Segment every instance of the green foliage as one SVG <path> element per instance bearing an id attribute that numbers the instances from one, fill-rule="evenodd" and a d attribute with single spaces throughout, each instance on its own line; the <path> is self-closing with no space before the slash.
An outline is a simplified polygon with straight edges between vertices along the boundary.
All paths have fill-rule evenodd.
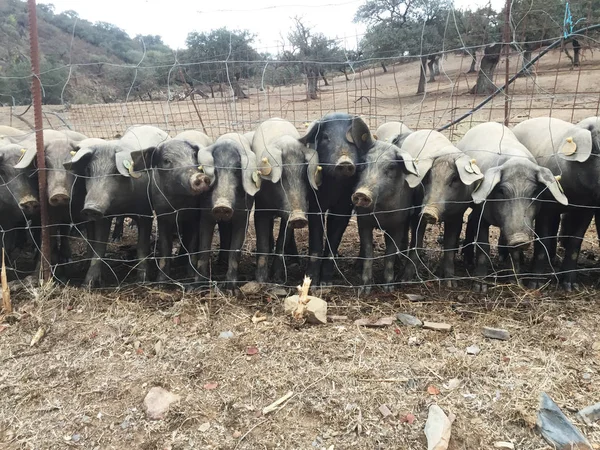
<path id="1" fill-rule="evenodd" d="M 220 83 L 242 78 L 248 78 L 254 75 L 257 70 L 256 61 L 260 60 L 260 55 L 252 46 L 254 36 L 245 30 L 228 30 L 224 27 L 207 33 L 192 32 L 188 34 L 186 41 L 187 49 L 180 60 L 185 64 L 186 73 L 193 85 L 197 82 L 206 83 Z"/>

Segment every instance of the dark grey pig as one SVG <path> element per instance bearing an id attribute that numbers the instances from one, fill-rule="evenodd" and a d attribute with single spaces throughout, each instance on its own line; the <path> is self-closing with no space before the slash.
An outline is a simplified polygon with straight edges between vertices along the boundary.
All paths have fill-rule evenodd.
<path id="1" fill-rule="evenodd" d="M 268 278 L 268 256 L 270 252 L 273 232 L 273 220 L 275 216 L 282 218 L 275 250 L 275 257 L 272 270 L 274 281 L 283 281 L 285 268 L 283 257 L 285 248 L 295 248 L 293 229 L 308 227 L 307 217 L 309 198 L 313 191 L 317 191 L 322 168 L 318 164 L 317 152 L 299 142 L 300 135 L 292 123 L 278 118 L 272 118 L 262 123 L 255 132 L 252 145 L 263 181 L 260 190 L 255 197 L 255 211 L 254 216 L 257 244 L 257 258 L 256 281 L 265 282 Z"/>
<path id="2" fill-rule="evenodd" d="M 576 286 L 576 276 L 577 262 L 582 241 L 594 214 L 594 207 L 600 206 L 600 119 L 596 117 L 587 118 L 576 125 L 554 118 L 543 117 L 527 120 L 514 127 L 514 134 L 534 155 L 538 164 L 551 170 L 554 175 L 561 177 L 561 182 L 565 195 L 572 201 L 568 207 L 554 203 L 544 203 L 536 221 L 536 233 L 539 238 L 535 243 L 532 272 L 539 274 L 544 272 L 548 263 L 552 264 L 556 251 L 556 241 L 562 213 L 564 213 L 562 234 L 564 235 L 565 253 L 561 268 L 562 276 L 562 287 L 569 292 Z M 530 282 L 530 287 L 538 288 L 546 281 L 539 278 Z"/>
<path id="3" fill-rule="evenodd" d="M 197 225 L 200 217 L 199 202 L 199 196 L 210 188 L 210 180 L 197 160 L 198 146 L 186 140 L 182 140 L 177 137 L 156 146 L 131 152 L 134 173 L 141 170 L 150 169 L 150 192 L 153 209 L 157 216 L 158 228 L 158 239 L 160 255 L 158 276 L 157 281 L 162 282 L 170 280 L 170 268 L 172 256 L 173 236 L 176 231 L 182 238 L 180 242 L 188 255 L 195 254 L 197 247 Z"/>
<path id="4" fill-rule="evenodd" d="M 316 150 L 322 170 L 322 184 L 317 191 L 309 195 L 309 261 L 307 272 L 314 286 L 331 284 L 334 267 L 334 259 L 353 210 L 352 197 L 358 178 L 358 170 L 363 167 L 368 150 L 374 146 L 374 140 L 367 125 L 358 117 L 343 113 L 330 113 L 312 124 L 306 135 L 301 138 L 300 142 Z M 323 239 L 325 228 L 326 232 L 325 246 Z"/>
<path id="5" fill-rule="evenodd" d="M 220 137 L 212 146 L 198 150 L 198 162 L 209 179 L 210 191 L 200 198 L 201 213 L 199 231 L 199 255 L 196 280 L 199 284 L 204 284 L 212 278 L 209 269 L 212 241 L 215 225 L 219 223 L 221 238 L 221 251 L 229 251 L 226 288 L 234 289 L 238 278 L 238 269 L 242 246 L 245 242 L 250 212 L 254 201 L 254 195 L 258 192 L 261 180 L 257 169 L 255 155 L 250 149 L 250 145 L 242 135 L 232 133 Z M 226 231 L 222 228 L 222 224 L 228 224 Z"/>
<path id="6" fill-rule="evenodd" d="M 85 285 L 101 285 L 101 270 L 113 215 L 135 216 L 138 226 L 138 235 L 137 256 L 140 261 L 138 265 L 138 280 L 147 280 L 147 259 L 150 249 L 150 239 L 153 216 L 149 191 L 149 178 L 147 172 L 135 173 L 130 152 L 158 145 L 168 139 L 168 135 L 157 128 L 149 126 L 135 126 L 128 129 L 119 141 L 110 141 L 81 148 L 64 166 L 85 180 L 86 194 L 82 212 L 83 217 L 94 222 L 88 231 L 88 238 L 92 243 L 94 254 L 84 281 Z"/>
<path id="7" fill-rule="evenodd" d="M 534 221 L 544 198 L 539 196 L 547 190 L 552 199 L 566 206 L 568 202 L 552 172 L 546 168 L 538 165 L 533 156 L 524 145 L 519 142 L 511 130 L 501 124 L 489 122 L 477 126 L 469 130 L 456 146 L 475 160 L 485 178 L 472 194 L 475 207 L 469 219 L 469 225 L 476 236 L 476 262 L 475 275 L 482 278 L 486 276 L 490 257 L 489 244 L 489 225 L 498 226 L 511 255 L 515 273 L 519 272 L 520 250 L 532 242 Z M 473 289 L 477 291 L 487 291 L 487 285 L 482 282 L 475 282 Z M 467 239 L 471 235 L 467 230 Z M 475 166 L 470 169 L 475 171 Z"/>
<path id="8" fill-rule="evenodd" d="M 378 228 L 384 231 L 386 250 L 385 248 L 384 290 L 390 292 L 394 289 L 394 263 L 397 255 L 404 250 L 402 242 L 406 246 L 409 221 L 412 214 L 413 200 L 413 193 L 406 181 L 406 173 L 418 174 L 411 156 L 393 144 L 377 141 L 366 155 L 366 163 L 360 174 L 356 190 L 351 197 L 356 209 L 361 248 L 363 253 L 362 286 L 359 292 L 370 293 L 373 280 L 372 272 L 373 258 L 373 229 Z"/>
<path id="9" fill-rule="evenodd" d="M 442 134 L 433 130 L 420 130 L 405 138 L 401 148 L 412 156 L 418 169 L 418 176 L 408 174 L 406 178 L 409 186 L 414 189 L 422 188 L 420 203 L 417 198 L 414 203 L 424 205 L 419 215 L 415 215 L 413 223 L 413 238 L 409 254 L 409 261 L 404 269 L 403 281 L 411 280 L 421 267 L 421 259 L 419 255 L 419 249 L 423 248 L 423 240 L 427 224 L 444 222 L 444 254 L 439 273 L 449 287 L 456 284 L 454 279 L 455 257 L 462 228 L 464 212 L 472 202 L 471 195 L 479 180 L 484 176 L 476 167 L 475 161 L 458 149 Z"/>

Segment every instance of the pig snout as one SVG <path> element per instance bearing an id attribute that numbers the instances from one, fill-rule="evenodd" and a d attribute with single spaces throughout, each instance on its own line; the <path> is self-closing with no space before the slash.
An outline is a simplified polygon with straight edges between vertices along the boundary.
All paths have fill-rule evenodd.
<path id="1" fill-rule="evenodd" d="M 531 237 L 526 233 L 515 233 L 507 237 L 507 245 L 511 247 L 519 248 L 524 249 L 528 247 L 531 243 Z"/>
<path id="2" fill-rule="evenodd" d="M 355 206 L 361 207 L 368 208 L 372 205 L 373 201 L 373 195 L 370 189 L 364 188 L 359 188 L 352 196 L 352 201 Z"/>
<path id="3" fill-rule="evenodd" d="M 90 220 L 96 220 L 100 219 L 104 217 L 105 209 L 100 205 L 92 203 L 86 203 L 82 211 L 83 216 Z"/>
<path id="4" fill-rule="evenodd" d="M 231 203 L 223 199 L 217 201 L 212 209 L 212 213 L 217 221 L 227 221 L 231 219 L 233 215 L 233 208 L 231 207 Z"/>
<path id="5" fill-rule="evenodd" d="M 70 197 L 66 190 L 60 189 L 61 190 L 56 190 L 50 194 L 49 200 L 49 204 L 54 207 L 69 205 Z"/>
<path id="6" fill-rule="evenodd" d="M 438 208 L 431 206 L 426 206 L 423 210 L 422 215 L 423 219 L 428 223 L 434 224 L 438 222 L 440 217 L 438 216 L 440 216 Z"/>
<path id="7" fill-rule="evenodd" d="M 308 225 L 308 220 L 305 212 L 298 210 L 294 210 L 289 217 L 288 222 L 288 226 L 293 229 L 297 229 L 306 228 Z"/>
<path id="8" fill-rule="evenodd" d="M 199 194 L 205 192 L 209 189 L 210 183 L 209 179 L 206 175 L 199 173 L 195 173 L 190 178 L 190 186 L 192 190 L 195 194 Z"/>
<path id="9" fill-rule="evenodd" d="M 23 212 L 27 215 L 32 215 L 36 213 L 39 209 L 40 205 L 38 200 L 34 197 L 30 195 L 23 197 L 23 199 L 19 202 L 19 206 Z"/>
<path id="10" fill-rule="evenodd" d="M 335 166 L 335 172 L 340 175 L 346 177 L 350 177 L 354 175 L 356 171 L 355 165 L 351 159 L 347 156 L 341 156 L 338 160 Z"/>

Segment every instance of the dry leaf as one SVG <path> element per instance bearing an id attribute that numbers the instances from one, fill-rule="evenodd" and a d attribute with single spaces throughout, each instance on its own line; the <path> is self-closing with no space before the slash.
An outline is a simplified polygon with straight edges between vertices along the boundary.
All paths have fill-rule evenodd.
<path id="1" fill-rule="evenodd" d="M 41 327 L 40 326 L 36 333 L 32 338 L 30 343 L 30 347 L 32 347 L 38 343 L 43 337 L 45 333 L 45 330 Z"/>
<path id="2" fill-rule="evenodd" d="M 173 318 L 173 322 L 175 325 L 179 325 L 181 321 L 180 316 L 174 316 Z"/>
<path id="3" fill-rule="evenodd" d="M 202 387 L 206 390 L 213 390 L 217 388 L 218 387 L 218 383 L 216 382 L 210 382 L 208 383 L 207 383 Z"/>
<path id="4" fill-rule="evenodd" d="M 201 432 L 205 432 L 209 430 L 210 428 L 210 423 L 208 422 L 204 422 L 206 423 L 201 424 L 198 429 Z"/>
<path id="5" fill-rule="evenodd" d="M 431 395 L 438 395 L 440 394 L 440 390 L 434 385 L 429 385 L 427 388 L 427 392 Z"/>
<path id="6" fill-rule="evenodd" d="M 268 320 L 266 316 L 262 316 L 260 315 L 260 311 L 256 311 L 251 320 L 255 324 Z"/>
<path id="7" fill-rule="evenodd" d="M 402 418 L 402 422 L 405 422 L 411 425 L 413 424 L 415 420 L 415 416 L 411 413 L 408 413 L 407 415 Z"/>
<path id="8" fill-rule="evenodd" d="M 251 355 L 250 356 L 258 354 L 259 352 L 258 348 L 253 346 L 249 346 L 246 351 L 247 355 Z"/>

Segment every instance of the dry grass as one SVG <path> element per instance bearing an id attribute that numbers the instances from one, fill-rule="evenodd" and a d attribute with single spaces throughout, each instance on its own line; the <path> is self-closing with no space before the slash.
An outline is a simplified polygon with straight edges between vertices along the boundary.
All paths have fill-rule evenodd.
<path id="1" fill-rule="evenodd" d="M 0 441 L 4 448 L 62 448 L 69 445 L 87 448 L 202 449 L 313 448 L 394 448 L 421 449 L 425 447 L 424 427 L 428 405 L 435 402 L 458 417 L 453 426 L 453 449 L 491 449 L 495 440 L 513 441 L 519 449 L 545 449 L 543 441 L 529 425 L 535 414 L 540 391 L 546 391 L 576 423 L 574 411 L 597 401 L 598 354 L 591 346 L 600 339 L 597 327 L 600 316 L 595 292 L 565 297 L 552 291 L 539 294 L 504 285 L 487 297 L 472 296 L 467 290 L 440 290 L 432 284 L 408 291 L 425 295 L 423 302 L 409 303 L 402 293 L 360 300 L 348 291 L 337 291 L 327 296 L 332 314 L 349 316 L 349 321 L 321 326 L 296 325 L 283 315 L 281 300 L 264 295 L 253 298 L 231 298 L 212 295 L 194 295 L 140 288 L 94 294 L 76 289 L 21 290 L 15 297 L 16 312 L 0 336 L 0 392 L 4 400 L 0 415 Z M 357 328 L 352 321 L 365 316 L 390 316 L 402 310 L 426 320 L 449 322 L 455 327 L 450 334 L 395 326 L 378 329 Z M 183 397 L 162 422 L 146 421 L 141 404 L 147 391 L 158 384 Z M 486 340 L 481 334 L 481 326 L 501 326 L 512 333 L 508 342 Z M 262 408 L 290 391 L 295 394 L 280 410 L 265 417 L 259 415 Z M 41 325 L 47 334 L 37 346 L 30 348 L 29 341 Z M 600 442 L 599 428 L 580 425 L 592 442 Z M 269 320 L 255 325 L 250 318 L 259 309 Z M 395 416 L 384 420 L 378 407 L 386 403 Z M 478 343 L 482 352 L 477 356 L 466 355 L 465 348 Z M 455 377 L 462 383 L 452 392 L 442 386 Z M 436 397 L 426 393 L 430 383 L 442 390 Z M 412 426 L 401 421 L 408 412 L 417 417 Z M 233 331 L 232 339 L 219 339 L 220 331 Z M 248 346 L 257 346 L 259 354 L 247 356 Z M 219 384 L 213 391 L 202 387 L 211 381 Z M 408 345 L 410 336 L 420 340 L 419 346 Z M 207 421 L 211 426 L 207 432 L 198 428 Z M 581 376 L 590 372 L 590 381 Z"/>

